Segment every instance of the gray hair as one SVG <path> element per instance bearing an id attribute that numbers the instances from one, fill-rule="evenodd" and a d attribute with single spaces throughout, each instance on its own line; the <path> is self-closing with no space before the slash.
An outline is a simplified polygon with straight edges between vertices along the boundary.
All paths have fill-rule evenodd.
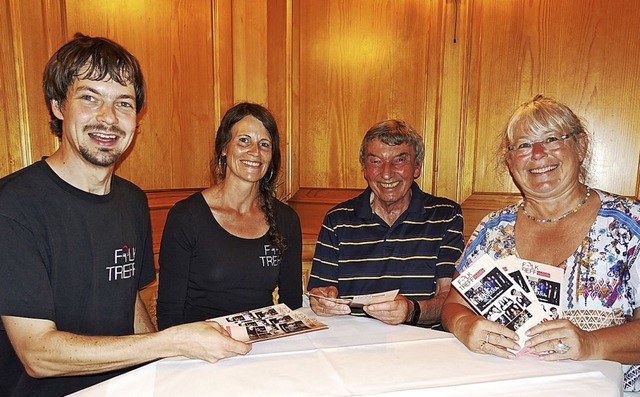
<path id="1" fill-rule="evenodd" d="M 415 154 L 415 164 L 421 164 L 424 159 L 425 151 L 423 138 L 409 125 L 405 121 L 392 119 L 380 122 L 371 127 L 364 136 L 360 149 L 359 158 L 361 165 L 364 166 L 366 153 L 365 153 L 367 144 L 374 139 L 378 139 L 385 144 L 394 146 L 407 143 L 413 146 Z"/>

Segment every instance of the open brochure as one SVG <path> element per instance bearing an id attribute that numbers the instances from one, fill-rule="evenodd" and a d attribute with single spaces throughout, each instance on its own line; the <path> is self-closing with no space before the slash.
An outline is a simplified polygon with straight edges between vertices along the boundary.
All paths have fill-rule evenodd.
<path id="1" fill-rule="evenodd" d="M 285 303 L 275 305 L 207 320 L 217 322 L 235 339 L 249 343 L 328 328 L 328 326 L 314 318 L 307 317 L 303 313 L 291 310 Z"/>
<path id="2" fill-rule="evenodd" d="M 331 298 L 320 295 L 309 293 L 306 294 L 310 297 L 314 297 L 319 299 L 323 299 L 334 302 L 340 304 L 345 304 L 351 307 L 361 307 L 372 304 L 386 302 L 395 300 L 396 297 L 399 291 L 399 289 L 377 293 L 361 295 L 357 295 L 350 299 L 340 298 Z"/>
<path id="3" fill-rule="evenodd" d="M 532 261 L 520 259 L 514 256 L 509 256 L 496 261 L 496 265 L 501 267 L 517 282 L 528 292 L 534 295 L 543 307 L 547 319 L 551 320 L 560 318 L 561 310 L 561 304 L 560 300 L 561 292 L 561 287 L 564 276 L 564 269 L 549 265 Z"/>
<path id="4" fill-rule="evenodd" d="M 517 258 L 504 262 L 494 261 L 489 255 L 483 255 L 453 281 L 453 285 L 478 313 L 488 319 L 504 325 L 518 334 L 521 347 L 527 338 L 524 332 L 539 323 L 550 319 L 547 312 L 539 300 L 531 283 L 533 279 L 540 280 L 521 268 L 523 262 Z M 549 273 L 543 273 L 545 282 L 552 277 Z M 560 286 L 562 277 L 556 281 Z M 525 277 L 529 282 L 524 284 Z M 516 262 L 520 261 L 520 267 Z"/>

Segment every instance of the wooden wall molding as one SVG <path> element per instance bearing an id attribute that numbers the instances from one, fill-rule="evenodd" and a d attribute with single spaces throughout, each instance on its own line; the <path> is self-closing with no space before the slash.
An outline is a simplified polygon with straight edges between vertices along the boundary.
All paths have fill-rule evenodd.
<path id="1" fill-rule="evenodd" d="M 314 246 L 324 217 L 328 210 L 340 203 L 356 196 L 361 193 L 364 189 L 330 188 L 316 188 L 302 187 L 292 196 L 288 203 L 300 216 L 304 243 L 312 241 Z"/>

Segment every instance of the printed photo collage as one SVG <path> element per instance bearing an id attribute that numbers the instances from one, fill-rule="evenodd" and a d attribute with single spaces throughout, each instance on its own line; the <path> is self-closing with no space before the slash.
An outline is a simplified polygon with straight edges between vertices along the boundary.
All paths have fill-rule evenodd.
<path id="1" fill-rule="evenodd" d="M 563 274 L 562 269 L 540 263 L 525 261 L 513 256 L 502 259 L 496 261 L 487 255 L 483 255 L 476 262 L 463 272 L 453 282 L 454 286 L 478 313 L 488 319 L 502 324 L 519 334 L 521 340 L 527 340 L 523 332 L 540 322 L 556 318 L 560 309 L 560 290 Z"/>
<path id="2" fill-rule="evenodd" d="M 218 322 L 224 328 L 228 331 L 233 338 L 251 343 L 257 341 L 264 340 L 316 330 L 327 328 L 327 325 L 314 318 L 310 318 L 300 312 L 292 311 L 285 303 L 276 305 L 239 313 L 224 317 L 220 317 L 209 320 Z"/>

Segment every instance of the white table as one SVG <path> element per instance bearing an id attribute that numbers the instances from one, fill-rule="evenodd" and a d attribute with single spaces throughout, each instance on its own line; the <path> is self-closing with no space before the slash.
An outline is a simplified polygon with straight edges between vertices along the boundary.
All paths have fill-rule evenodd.
<path id="1" fill-rule="evenodd" d="M 151 363 L 120 376 L 73 394 L 73 396 L 165 396 L 169 397 L 180 396 L 362 396 L 373 395 L 396 396 L 564 396 L 621 396 L 622 372 L 620 364 L 607 361 L 576 362 L 572 361 L 543 362 L 534 357 L 521 357 L 513 361 L 470 352 L 450 334 L 411 326 L 390 326 L 373 319 L 350 316 L 320 318 L 329 325 L 329 329 L 255 343 L 251 352 L 245 356 L 226 359 L 214 364 L 197 360 L 167 359 Z M 302 308 L 306 314 L 314 316 L 308 308 Z"/>

